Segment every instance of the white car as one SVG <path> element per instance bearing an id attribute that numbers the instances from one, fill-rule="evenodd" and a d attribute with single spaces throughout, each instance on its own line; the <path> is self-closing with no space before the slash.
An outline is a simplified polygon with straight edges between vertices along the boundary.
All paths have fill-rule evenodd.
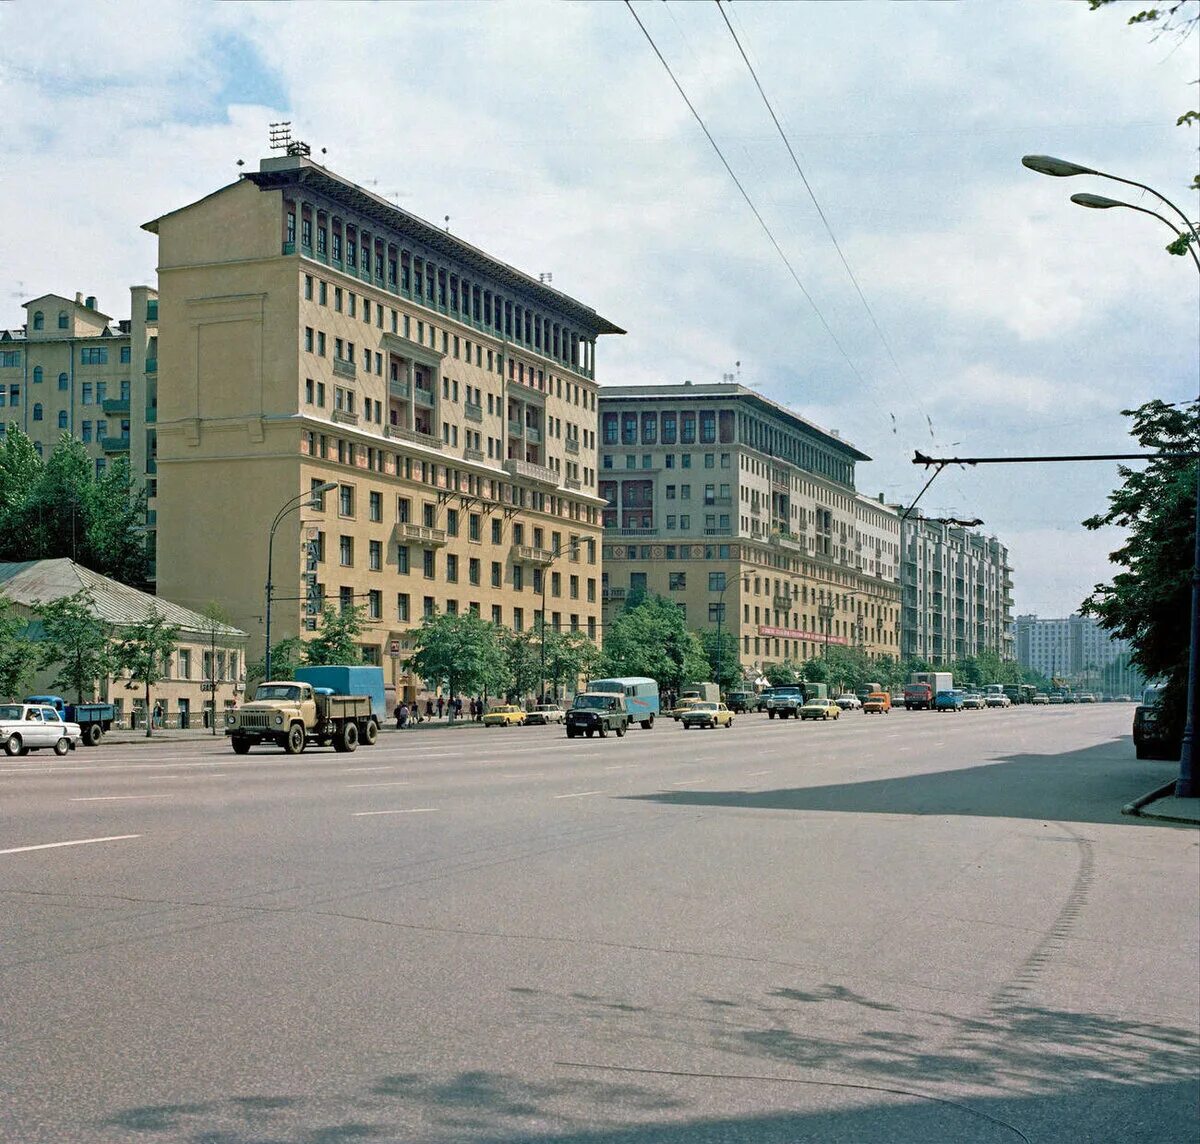
<path id="1" fill-rule="evenodd" d="M 526 725 L 547 725 L 555 723 L 562 724 L 565 720 L 565 711 L 556 704 L 540 704 L 533 707 L 531 711 L 527 712 L 525 721 Z"/>
<path id="2" fill-rule="evenodd" d="M 839 696 L 835 700 L 836 704 L 843 710 L 861 710 L 863 705 L 861 699 L 856 695 L 849 692 Z"/>
<path id="3" fill-rule="evenodd" d="M 988 708 L 1007 708 L 1011 706 L 1011 701 L 1008 695 L 992 693 L 985 696 L 985 703 Z"/>
<path id="4" fill-rule="evenodd" d="M 33 750 L 51 748 L 61 757 L 82 744 L 82 733 L 79 724 L 64 722 L 54 707 L 31 704 L 1 704 L 0 709 L 0 744 L 8 756 L 22 756 Z"/>

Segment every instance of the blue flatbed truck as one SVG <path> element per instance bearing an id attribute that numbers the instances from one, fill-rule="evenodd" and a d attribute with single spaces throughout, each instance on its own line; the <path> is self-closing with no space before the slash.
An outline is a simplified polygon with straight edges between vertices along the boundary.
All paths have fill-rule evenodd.
<path id="1" fill-rule="evenodd" d="M 80 726 L 83 745 L 94 746 L 99 744 L 105 732 L 110 731 L 117 718 L 116 707 L 112 704 L 103 702 L 80 704 L 69 704 L 62 697 L 53 695 L 28 696 L 26 702 L 55 707 L 65 722 L 74 722 Z"/>

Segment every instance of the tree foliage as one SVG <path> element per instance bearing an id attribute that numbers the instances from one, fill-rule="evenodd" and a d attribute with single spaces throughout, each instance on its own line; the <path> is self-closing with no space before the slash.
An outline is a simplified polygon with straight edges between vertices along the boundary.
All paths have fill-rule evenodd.
<path id="1" fill-rule="evenodd" d="M 424 617 L 415 638 L 415 650 L 409 665 L 423 680 L 427 688 L 432 689 L 444 684 L 450 696 L 499 693 L 504 687 L 508 673 L 495 626 L 472 613 L 458 614 L 439 613 Z"/>
<path id="2" fill-rule="evenodd" d="M 590 675 L 600 659 L 600 651 L 584 632 L 577 630 L 555 631 L 547 630 L 546 635 L 546 663 L 548 677 L 556 692 L 561 682 L 576 686 L 580 677 Z"/>
<path id="3" fill-rule="evenodd" d="M 708 664 L 698 636 L 687 628 L 682 610 L 671 601 L 659 596 L 647 596 L 639 602 L 625 608 L 611 623 L 606 634 L 599 669 L 605 676 L 642 676 L 653 678 L 663 690 L 677 691 L 683 683 L 704 679 L 708 673 Z"/>
<path id="4" fill-rule="evenodd" d="M 38 664 L 38 648 L 27 636 L 27 620 L 17 613 L 8 599 L 0 596 L 0 698 L 18 700 L 32 678 Z"/>
<path id="5" fill-rule="evenodd" d="M 1082 522 L 1090 530 L 1116 524 L 1129 530 L 1124 544 L 1110 555 L 1110 562 L 1122 568 L 1108 584 L 1097 584 L 1080 610 L 1097 618 L 1101 624 L 1132 644 L 1132 661 L 1147 679 L 1165 678 L 1168 687 L 1162 701 L 1167 726 L 1182 729 L 1186 699 L 1198 468 L 1196 458 L 1164 457 L 1151 460 L 1143 470 L 1120 467 L 1121 485 L 1109 495 L 1109 508 Z M 1132 436 L 1148 451 L 1167 453 L 1195 452 L 1200 441 L 1200 402 L 1172 405 L 1156 400 L 1124 413 L 1133 419 Z"/>
<path id="6" fill-rule="evenodd" d="M 721 629 L 719 643 L 717 629 L 714 628 L 698 633 L 709 668 L 708 678 L 718 683 L 722 691 L 739 688 L 742 684 L 743 676 L 736 635 L 725 628 Z"/>
<path id="7" fill-rule="evenodd" d="M 97 616 L 95 601 L 89 590 L 83 589 L 75 594 L 35 607 L 42 624 L 43 638 L 40 644 L 42 666 L 59 668 L 52 684 L 75 696 L 76 703 L 95 700 L 98 681 L 107 679 L 113 672 L 113 643 L 109 627 Z"/>
<path id="8" fill-rule="evenodd" d="M 117 458 L 97 477 L 94 463 L 82 442 L 64 433 L 47 460 L 37 455 L 29 438 L 16 427 L 8 431 L 0 448 L 0 560 L 16 561 L 69 557 L 91 569 L 128 585 L 145 586 L 150 566 L 144 536 L 146 509 L 144 489 L 134 490 L 127 459 Z"/>
<path id="9" fill-rule="evenodd" d="M 146 736 L 152 735 L 152 688 L 167 676 L 170 660 L 178 645 L 180 633 L 179 627 L 168 623 L 163 615 L 152 607 L 145 620 L 129 625 L 123 629 L 113 649 L 114 662 L 117 668 L 128 673 L 131 683 L 141 683 L 144 687 L 147 721 Z"/>
<path id="10" fill-rule="evenodd" d="M 362 663 L 362 652 L 357 640 L 366 626 L 366 609 L 361 606 L 337 607 L 328 604 L 323 610 L 319 633 L 303 645 L 303 653 L 307 664 L 355 665 Z M 279 677 L 272 651 L 272 671 Z"/>
<path id="11" fill-rule="evenodd" d="M 541 684 L 541 642 L 534 628 L 519 632 L 506 628 L 498 634 L 499 645 L 506 665 L 506 670 L 503 687 L 507 695 L 515 700 L 536 694 Z"/>
<path id="12" fill-rule="evenodd" d="M 296 669 L 304 662 L 303 653 L 305 642 L 300 636 L 292 636 L 284 639 L 273 645 L 271 651 L 271 673 L 277 681 L 295 679 Z M 258 683 L 266 681 L 266 662 L 265 657 L 247 665 L 247 692 L 251 693 L 253 689 Z"/>

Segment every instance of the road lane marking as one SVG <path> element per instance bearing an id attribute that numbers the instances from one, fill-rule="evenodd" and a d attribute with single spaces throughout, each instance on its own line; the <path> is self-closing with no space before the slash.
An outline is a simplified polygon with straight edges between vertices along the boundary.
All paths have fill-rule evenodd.
<path id="1" fill-rule="evenodd" d="M 74 802 L 102 801 L 164 798 L 175 797 L 169 794 L 146 794 L 144 795 L 100 796 L 75 797 L 68 800 Z"/>
<path id="2" fill-rule="evenodd" d="M 576 792 L 552 796 L 555 799 L 577 798 L 606 793 L 601 790 L 588 790 L 590 791 Z"/>
<path id="3" fill-rule="evenodd" d="M 706 778 L 704 779 L 686 780 L 684 781 L 674 782 L 670 785 L 677 786 L 697 785 L 711 781 Z"/>
<path id="4" fill-rule="evenodd" d="M 26 846 L 0 850 L 0 855 L 76 846 L 120 840 L 135 839 L 142 836 L 137 834 L 117 836 L 110 836 Z"/>
<path id="5" fill-rule="evenodd" d="M 406 786 L 410 784 L 406 781 L 396 781 L 392 782 L 370 783 L 364 783 L 346 784 L 347 789 L 357 789 L 383 787 Z"/>
<path id="6" fill-rule="evenodd" d="M 435 812 L 437 808 L 409 808 L 407 809 L 399 809 L 365 812 L 355 812 L 350 816 L 357 817 L 401 814 L 414 814 Z"/>
<path id="7" fill-rule="evenodd" d="M 397 768 L 394 766 L 376 766 L 374 767 L 367 767 L 347 768 L 341 773 L 358 773 L 377 772 L 390 771 Z"/>
<path id="8" fill-rule="evenodd" d="M 772 772 L 768 770 L 767 771 L 751 772 L 747 773 L 747 777 L 755 777 L 759 776 L 768 775 L 772 773 Z"/>

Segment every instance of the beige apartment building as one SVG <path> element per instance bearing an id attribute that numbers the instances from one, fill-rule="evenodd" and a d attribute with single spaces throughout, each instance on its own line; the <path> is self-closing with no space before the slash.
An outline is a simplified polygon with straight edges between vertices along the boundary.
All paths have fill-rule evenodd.
<path id="1" fill-rule="evenodd" d="M 27 433 L 39 455 L 49 455 L 64 431 L 85 443 L 99 473 L 116 457 L 127 456 L 135 483 L 144 481 L 148 496 L 148 542 L 153 553 L 156 510 L 156 456 L 158 292 L 148 286 L 131 287 L 130 318 L 117 321 L 98 309 L 96 297 L 47 294 L 23 304 L 27 320 L 20 330 L 0 330 L 0 441 L 12 424 Z"/>
<path id="2" fill-rule="evenodd" d="M 859 646 L 873 657 L 899 654 L 899 519 L 895 509 L 855 492 L 854 466 L 868 457 L 834 432 L 819 427 L 752 390 L 731 382 L 606 388 L 601 393 L 600 494 L 604 501 L 604 598 L 608 616 L 619 610 L 630 591 L 643 589 L 677 601 L 696 631 L 722 626 L 737 637 L 742 668 L 752 678 L 772 663 L 820 656 L 827 645 Z"/>
<path id="3" fill-rule="evenodd" d="M 586 306 L 313 162 L 300 144 L 263 161 L 259 170 L 145 226 L 158 236 L 162 386 L 158 408 L 159 591 L 193 607 L 216 596 L 249 634 L 252 656 L 263 651 L 268 554 L 272 560 L 272 639 L 315 631 L 323 602 L 365 604 L 371 624 L 362 648 L 402 696 L 418 685 L 403 668 L 412 632 L 427 613 L 469 611 L 517 630 L 535 625 L 544 592 L 547 623 L 599 638 L 601 502 L 597 495 L 595 346 L 598 335 L 624 332 Z M 337 487 L 311 508 L 304 493 L 328 481 Z"/>

